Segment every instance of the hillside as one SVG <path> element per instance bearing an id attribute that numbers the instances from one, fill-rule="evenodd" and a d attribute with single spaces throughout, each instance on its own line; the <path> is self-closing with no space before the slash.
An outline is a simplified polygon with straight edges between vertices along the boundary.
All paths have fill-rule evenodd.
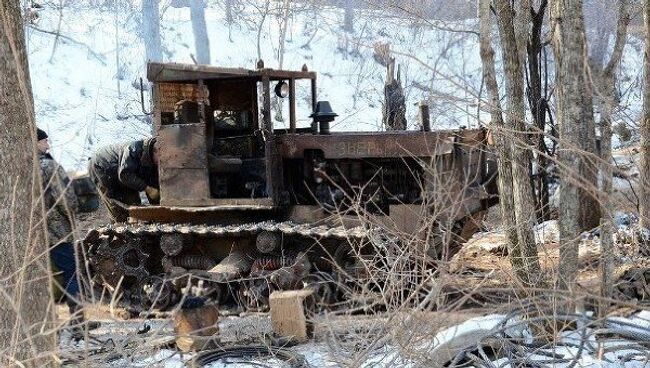
<path id="1" fill-rule="evenodd" d="M 407 103 L 409 127 L 415 127 L 417 120 L 415 104 L 426 97 L 431 102 L 432 126 L 439 128 L 478 125 L 478 95 L 483 92 L 475 20 L 442 23 L 399 16 L 390 10 L 361 9 L 357 12 L 353 34 L 342 31 L 343 13 L 339 8 L 293 5 L 289 17 L 282 69 L 300 69 L 304 63 L 309 69 L 319 73 L 318 99 L 329 100 L 339 117 L 332 127 L 337 130 L 377 130 L 381 128 L 381 111 L 386 70 L 373 56 L 375 43 L 389 43 L 400 69 Z M 137 138 L 149 134 L 150 129 L 140 103 L 140 78 L 146 79 L 144 46 L 141 36 L 140 4 L 136 1 L 121 2 L 117 10 L 112 6 L 92 6 L 82 2 L 68 3 L 61 11 L 48 4 L 38 11 L 39 17 L 27 30 L 29 56 L 38 126 L 50 131 L 54 155 L 69 169 L 83 169 L 87 158 L 93 150 L 105 144 Z M 206 17 L 213 65 L 254 68 L 258 55 L 257 35 L 260 29 L 259 52 L 267 67 L 279 68 L 279 44 L 281 4 L 270 1 L 267 14 L 264 9 L 265 2 L 258 1 L 255 5 L 242 6 L 232 24 L 228 24 L 220 4 L 208 3 Z M 172 8 L 161 2 L 161 29 L 165 61 L 193 63 L 194 45 L 189 8 Z M 629 93 L 640 79 L 642 54 L 639 47 L 627 47 L 621 91 L 627 115 L 632 121 L 640 105 L 640 96 Z M 309 110 L 302 109 L 299 125 L 307 127 Z M 487 119 L 487 114 L 480 114 L 481 121 Z M 145 91 L 144 101 L 150 100 Z"/>

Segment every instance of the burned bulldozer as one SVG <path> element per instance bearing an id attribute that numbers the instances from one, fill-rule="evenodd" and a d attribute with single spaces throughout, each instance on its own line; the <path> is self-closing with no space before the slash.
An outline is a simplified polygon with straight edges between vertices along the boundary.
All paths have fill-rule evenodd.
<path id="1" fill-rule="evenodd" d="M 94 283 L 120 292 L 122 299 L 135 307 L 165 309 L 188 297 L 208 298 L 221 303 L 237 303 L 251 307 L 264 305 L 270 291 L 318 286 L 323 301 L 336 297 L 336 288 L 326 286 L 362 273 L 354 259 L 364 253 L 364 244 L 376 233 L 428 236 L 426 253 L 433 259 L 452 256 L 462 241 L 472 235 L 487 209 L 497 201 L 495 186 L 496 169 L 490 158 L 487 132 L 483 128 L 439 131 L 333 132 L 330 127 L 336 116 L 328 102 L 317 100 L 316 73 L 309 71 L 287 71 L 262 68 L 255 70 L 194 65 L 150 63 L 147 76 L 153 85 L 153 113 L 159 148 L 160 205 L 128 207 L 129 221 L 91 230 L 83 241 Z M 288 105 L 288 126 L 274 127 L 280 103 Z M 436 220 L 428 225 L 422 221 L 435 212 Z"/>

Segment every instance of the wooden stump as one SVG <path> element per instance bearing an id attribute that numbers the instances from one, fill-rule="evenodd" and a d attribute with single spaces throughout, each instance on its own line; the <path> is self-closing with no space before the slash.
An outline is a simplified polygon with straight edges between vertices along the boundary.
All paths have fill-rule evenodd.
<path id="1" fill-rule="evenodd" d="M 192 351 L 203 350 L 212 346 L 212 342 L 218 332 L 218 311 L 217 306 L 211 304 L 197 308 L 180 310 L 174 317 L 174 330 L 177 336 L 176 341 L 177 347 L 184 352 Z"/>
<path id="2" fill-rule="evenodd" d="M 310 289 L 302 289 L 304 290 L 275 291 L 271 294 L 269 300 L 272 326 L 273 332 L 280 336 L 293 338 L 296 342 L 306 342 L 312 337 L 313 327 L 312 323 L 306 318 L 309 311 L 313 310 L 314 305 L 312 296 L 314 291 Z"/>

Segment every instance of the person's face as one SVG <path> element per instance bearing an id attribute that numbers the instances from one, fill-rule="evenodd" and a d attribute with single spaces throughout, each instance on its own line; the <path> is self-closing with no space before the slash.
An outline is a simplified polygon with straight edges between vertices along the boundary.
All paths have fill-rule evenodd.
<path id="1" fill-rule="evenodd" d="M 159 163 L 159 155 L 158 144 L 157 141 L 154 145 L 152 152 L 152 160 L 155 165 L 158 165 Z"/>
<path id="2" fill-rule="evenodd" d="M 47 138 L 46 138 L 38 141 L 37 142 L 37 148 L 40 154 L 41 153 L 47 153 L 50 148 L 49 143 Z"/>

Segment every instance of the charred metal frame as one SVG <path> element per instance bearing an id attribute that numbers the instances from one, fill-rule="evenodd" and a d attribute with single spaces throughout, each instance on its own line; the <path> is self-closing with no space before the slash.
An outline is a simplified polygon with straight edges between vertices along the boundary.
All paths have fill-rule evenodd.
<path id="1" fill-rule="evenodd" d="M 176 181 L 170 179 L 167 192 L 161 187 L 162 205 L 168 208 L 175 208 L 177 213 L 186 212 L 192 208 L 204 208 L 213 213 L 241 208 L 258 209 L 283 209 L 284 178 L 283 165 L 285 160 L 305 159 L 305 152 L 321 151 L 323 157 L 330 160 L 345 159 L 403 158 L 407 157 L 420 158 L 427 162 L 441 156 L 456 166 L 449 174 L 462 176 L 462 146 L 475 148 L 486 145 L 489 141 L 486 129 L 472 129 L 437 131 L 350 132 L 326 134 L 317 134 L 317 127 L 312 126 L 312 134 L 296 130 L 296 103 L 295 82 L 300 79 L 309 79 L 311 83 L 312 108 L 316 109 L 317 95 L 316 73 L 305 71 L 290 71 L 267 69 L 250 70 L 241 68 L 225 68 L 201 65 L 169 64 L 150 63 L 148 67 L 148 78 L 154 85 L 154 116 L 156 129 L 161 134 L 161 182 L 167 178 L 166 171 L 176 171 Z M 222 199 L 210 198 L 209 188 L 201 184 L 197 173 L 192 174 L 191 170 L 204 170 L 204 183 L 208 182 L 207 157 L 199 155 L 197 150 L 195 159 L 175 157 L 186 155 L 193 150 L 200 140 L 192 139 L 188 130 L 207 128 L 204 102 L 208 99 L 203 93 L 203 86 L 215 80 L 239 80 L 253 80 L 262 86 L 262 98 L 261 121 L 254 117 L 255 129 L 262 132 L 264 140 L 264 159 L 266 166 L 266 198 L 230 198 Z M 160 96 L 156 94 L 161 83 L 174 83 L 198 86 L 194 94 L 199 101 L 201 109 L 198 127 L 161 126 Z M 289 130 L 274 130 L 271 112 L 271 81 L 289 81 L 289 96 L 290 124 Z M 133 216 L 155 219 L 155 209 L 134 209 Z M 478 196 L 468 195 L 467 207 L 479 209 L 484 206 Z M 472 164 L 485 166 L 486 156 L 482 153 L 473 158 Z M 479 181 L 485 179 L 486 173 L 483 167 L 478 173 Z M 165 212 L 165 218 L 173 218 L 173 210 Z M 254 110 L 258 112 L 257 101 L 254 97 Z M 174 129 L 178 129 L 177 134 L 168 135 Z M 163 143 L 173 138 L 169 145 Z M 195 162 L 193 166 L 184 161 Z M 203 193 L 200 195 L 187 195 L 193 193 Z M 393 213 L 401 212 L 396 208 Z"/>
<path id="2" fill-rule="evenodd" d="M 172 308 L 181 300 L 181 295 L 208 297 L 218 303 L 226 302 L 233 289 L 246 291 L 234 299 L 258 307 L 266 292 L 303 287 L 315 275 L 318 280 L 345 282 L 345 278 L 366 277 L 345 265 L 360 252 L 362 257 L 382 254 L 363 247 L 371 235 L 368 224 L 377 225 L 393 233 L 406 233 L 421 240 L 427 255 L 435 260 L 450 256 L 459 249 L 459 240 L 471 236 L 495 198 L 496 168 L 486 170 L 489 154 L 485 152 L 490 139 L 485 129 L 465 129 L 429 132 L 423 121 L 424 131 L 360 132 L 332 133 L 313 124 L 311 130 L 296 128 L 296 79 L 310 79 L 313 107 L 316 111 L 316 74 L 306 71 L 294 72 L 261 68 L 254 70 L 193 65 L 151 63 L 148 67 L 148 77 L 153 84 L 154 120 L 159 142 L 161 206 L 133 206 L 128 208 L 132 224 L 118 224 L 91 231 L 83 241 L 99 283 L 121 288 L 122 300 L 139 305 L 144 310 Z M 271 113 L 272 81 L 288 81 L 290 121 L 289 129 L 274 129 Z M 315 119 L 324 122 L 333 115 L 324 103 Z M 175 277 L 181 275 L 198 275 L 202 284 L 189 286 L 193 277 Z M 183 110 L 178 120 L 172 114 L 179 105 Z M 196 101 L 178 105 L 178 100 Z M 352 246 L 354 256 L 347 256 Z M 339 267 L 346 272 L 342 279 Z"/>
<path id="3" fill-rule="evenodd" d="M 264 68 L 255 70 L 171 63 L 149 63 L 147 73 L 148 80 L 156 85 L 160 83 L 181 83 L 198 85 L 198 97 L 200 109 L 200 124 L 207 128 L 205 109 L 206 97 L 203 93 L 205 82 L 213 80 L 238 79 L 242 78 L 262 83 L 262 122 L 257 121 L 256 129 L 262 130 L 265 143 L 266 181 L 268 198 L 252 199 L 220 199 L 210 198 L 209 189 L 204 185 L 196 184 L 196 175 L 192 176 L 194 183 L 186 183 L 195 188 L 195 192 L 189 191 L 174 193 L 170 196 L 166 196 L 165 190 L 160 190 L 163 196 L 161 204 L 171 206 L 177 205 L 186 206 L 273 205 L 280 205 L 282 180 L 275 180 L 282 177 L 282 162 L 280 144 L 273 135 L 274 129 L 271 114 L 271 82 L 287 80 L 289 82 L 290 132 L 296 133 L 296 108 L 295 81 L 301 79 L 309 79 L 311 83 L 312 97 L 312 107 L 316 106 L 316 73 L 307 71 L 289 71 Z M 161 113 L 159 103 L 160 91 L 154 87 L 154 124 L 157 131 L 164 134 L 165 129 L 161 121 Z M 173 161 L 161 161 L 161 186 L 165 186 L 162 182 L 166 177 L 164 173 L 169 173 L 171 168 L 165 166 L 170 164 L 174 165 Z M 168 150 L 178 151 L 178 147 L 173 145 L 167 146 L 163 144 L 161 148 L 161 152 Z M 167 159 L 175 157 L 174 153 L 167 153 Z M 172 185 L 178 187 L 180 183 L 176 180 Z M 179 142 L 180 134 L 174 139 Z M 178 172 L 172 178 L 178 178 Z M 207 157 L 204 167 L 207 168 Z M 178 130 L 185 130 L 182 126 Z"/>

